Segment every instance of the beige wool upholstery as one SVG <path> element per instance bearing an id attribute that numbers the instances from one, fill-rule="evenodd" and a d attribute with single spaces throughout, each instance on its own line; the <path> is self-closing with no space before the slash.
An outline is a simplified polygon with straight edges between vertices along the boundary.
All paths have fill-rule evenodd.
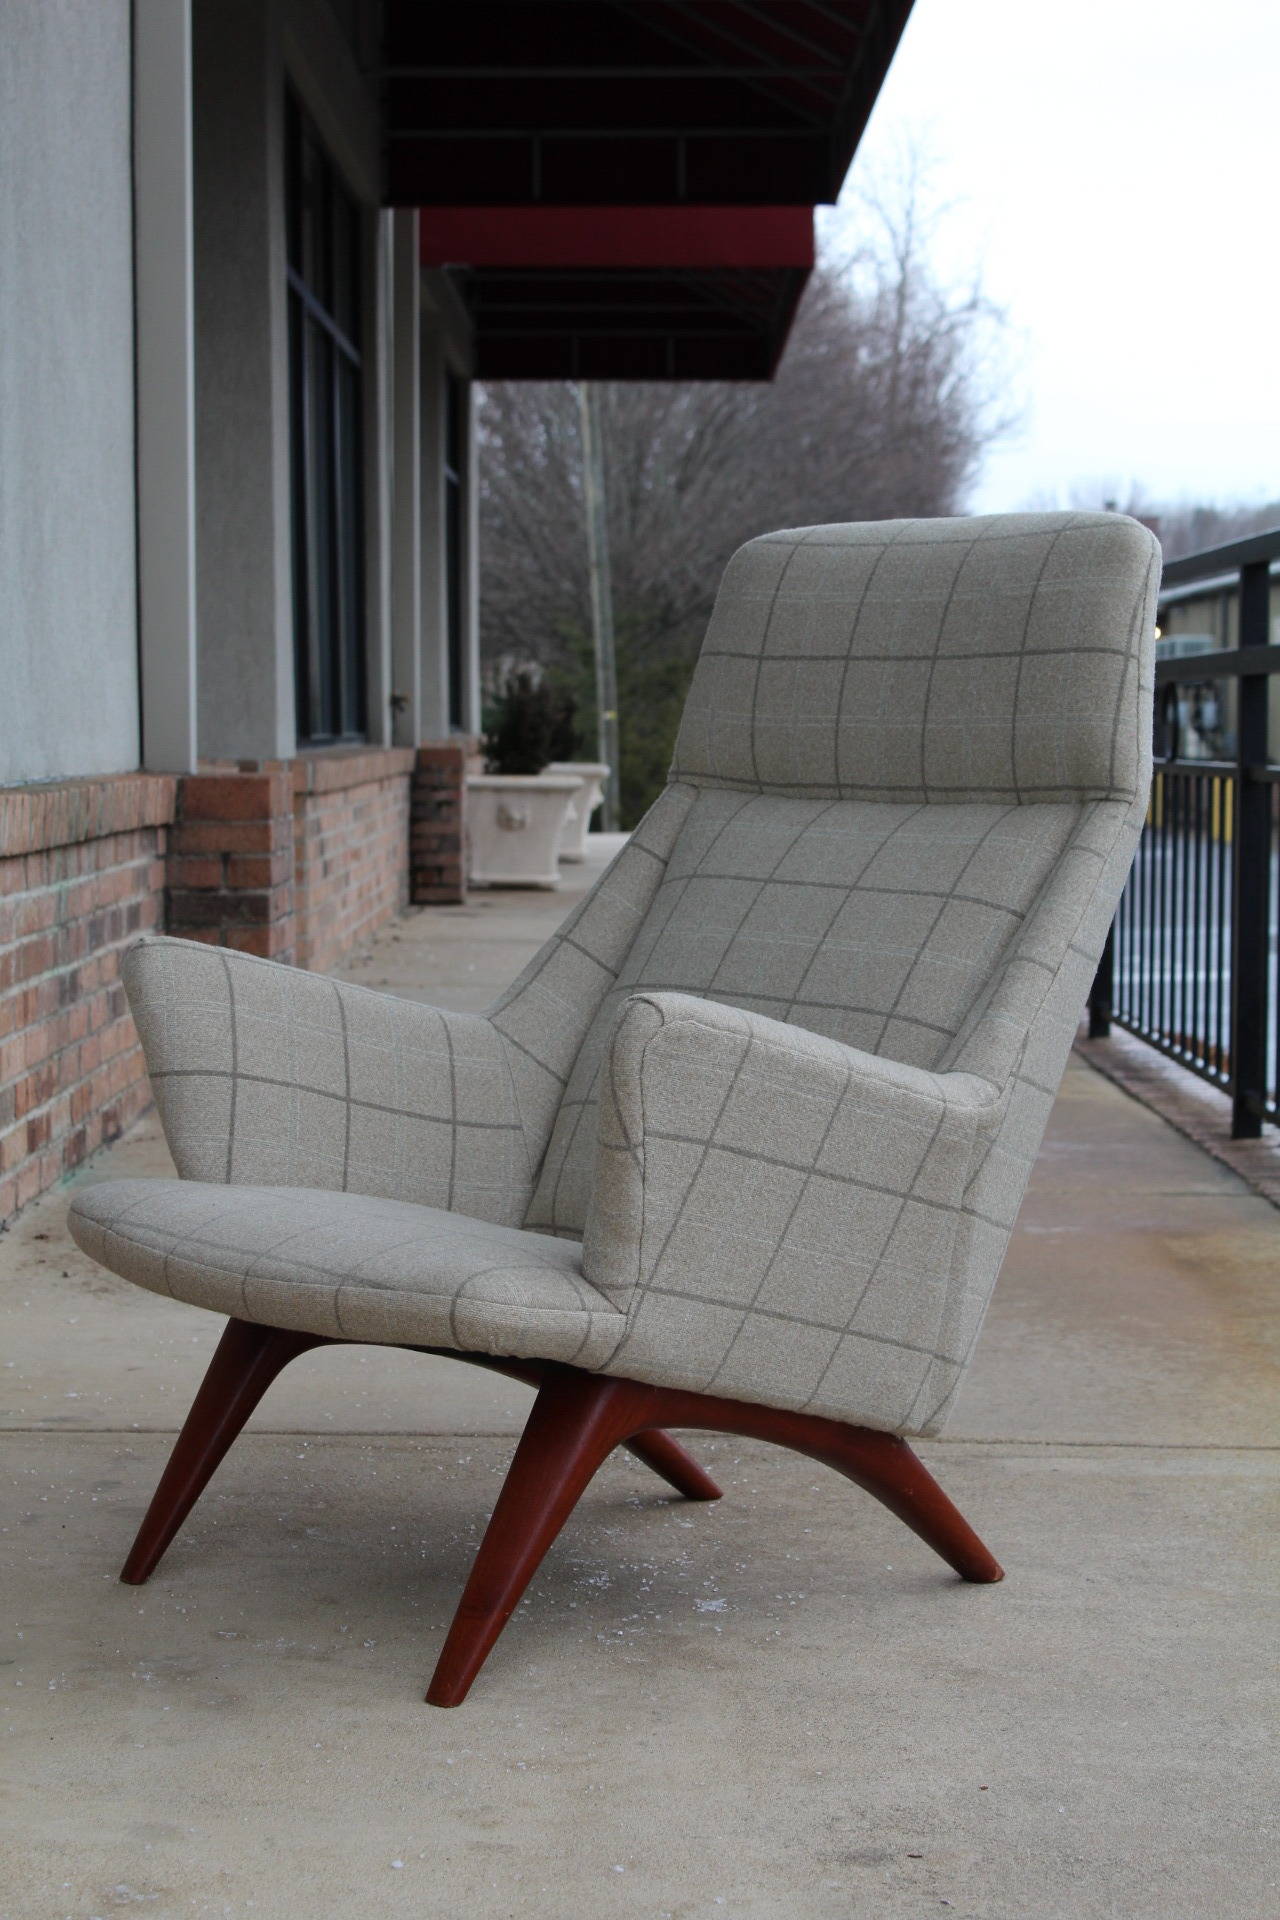
<path id="1" fill-rule="evenodd" d="M 76 1236 L 85 1251 L 148 1288 L 237 1318 L 345 1339 L 551 1359 L 592 1368 L 606 1364 L 622 1335 L 626 1319 L 581 1278 L 579 1251 L 572 1243 L 483 1223 L 436 1208 L 349 1192 L 320 1192 L 290 1187 L 231 1187 L 206 1182 L 129 1180 L 90 1190 L 77 1213 Z"/>
<path id="2" fill-rule="evenodd" d="M 781 532 L 750 542 L 730 562 L 690 691 L 669 785 L 612 867 L 504 997 L 484 1016 L 442 1013 L 213 948 L 149 939 L 130 951 L 125 975 L 180 1183 L 108 1182 L 76 1198 L 72 1228 L 88 1251 L 138 1283 L 241 1317 L 340 1336 L 563 1360 L 642 1381 L 719 1393 L 913 1434 L 941 1429 L 976 1338 L 1146 809 L 1157 543 L 1125 516 L 1076 514 L 872 523 Z"/>

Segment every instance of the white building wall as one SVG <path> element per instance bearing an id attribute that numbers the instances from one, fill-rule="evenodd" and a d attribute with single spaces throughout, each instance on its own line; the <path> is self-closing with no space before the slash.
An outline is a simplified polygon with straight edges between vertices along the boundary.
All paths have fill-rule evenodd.
<path id="1" fill-rule="evenodd" d="M 147 771 L 187 772 L 197 765 L 195 586 L 192 128 L 190 9 L 186 0 L 133 0 L 136 458 L 138 605 L 142 754 Z"/>
<path id="2" fill-rule="evenodd" d="M 0 783 L 128 770 L 139 758 L 135 542 L 130 0 L 6 0 L 0 42 Z"/>
<path id="3" fill-rule="evenodd" d="M 208 759 L 288 756 L 295 748 L 282 128 L 285 76 L 297 89 L 352 187 L 368 207 L 365 412 L 369 734 L 371 744 L 439 737 L 448 731 L 439 472 L 443 367 L 466 373 L 471 348 L 465 313 L 443 274 L 422 276 L 420 316 L 401 317 L 400 357 L 412 356 L 423 407 L 400 425 L 426 434 L 406 527 L 424 590 L 406 595 L 392 558 L 397 351 L 390 215 L 378 214 L 377 110 L 354 54 L 326 8 L 307 0 L 191 0 L 195 137 L 194 558 L 198 671 L 176 672 L 194 623 L 174 616 L 177 595 L 151 594 L 161 617 L 144 636 L 148 739 L 140 726 L 136 352 L 157 375 L 156 345 L 136 333 L 135 218 L 135 31 L 130 0 L 0 0 L 0 687 L 0 784 L 128 770 L 141 760 L 176 771 L 194 759 L 189 705 L 198 693 L 200 755 Z M 390 705 L 409 662 L 409 711 Z M 174 490 L 162 488 L 151 519 L 163 522 Z M 466 595 L 473 679 L 475 594 Z M 167 273 L 173 248 L 165 241 L 152 263 Z M 155 421 L 165 428 L 174 409 L 158 400 Z M 143 187 L 165 188 L 154 166 Z"/>

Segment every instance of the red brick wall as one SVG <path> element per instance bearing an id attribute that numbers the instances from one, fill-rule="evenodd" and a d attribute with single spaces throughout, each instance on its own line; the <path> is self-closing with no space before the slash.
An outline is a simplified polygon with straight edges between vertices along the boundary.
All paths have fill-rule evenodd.
<path id="1" fill-rule="evenodd" d="M 455 741 L 423 745 L 417 751 L 412 784 L 410 818 L 409 897 L 413 904 L 463 904 L 466 899 L 466 830 L 465 815 L 466 775 L 470 741 Z"/>
<path id="2" fill-rule="evenodd" d="M 174 779 L 132 773 L 0 792 L 0 1222 L 53 1183 L 102 1143 L 116 1137 L 151 1101 L 141 1053 L 117 973 L 121 951 L 137 933 L 161 924 L 167 827 L 174 810 Z"/>
<path id="3" fill-rule="evenodd" d="M 413 750 L 356 749 L 284 761 L 216 765 L 180 778 L 132 774 L 0 791 L 0 1223 L 131 1123 L 151 1100 L 140 1049 L 118 977 L 120 952 L 139 931 L 156 930 L 326 971 L 406 905 L 409 891 L 410 786 L 416 774 Z"/>
<path id="4" fill-rule="evenodd" d="M 175 936 L 217 944 L 292 963 L 297 957 L 293 886 L 293 782 L 290 762 L 256 764 L 253 771 L 216 767 L 180 780 L 176 823 L 171 836 L 165 930 Z"/>
<path id="5" fill-rule="evenodd" d="M 298 759 L 293 768 L 294 882 L 298 963 L 320 972 L 331 968 L 407 904 L 409 787 L 415 754 L 409 749 L 357 749 Z"/>

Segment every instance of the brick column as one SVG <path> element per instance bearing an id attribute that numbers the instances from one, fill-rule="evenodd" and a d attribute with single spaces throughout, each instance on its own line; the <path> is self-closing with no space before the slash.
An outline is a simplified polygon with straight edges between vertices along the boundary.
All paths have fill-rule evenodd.
<path id="1" fill-rule="evenodd" d="M 293 777 L 289 763 L 267 763 L 254 771 L 216 770 L 180 779 L 176 822 L 169 837 L 166 931 L 176 936 L 224 946 L 291 963 L 295 959 Z"/>
<path id="2" fill-rule="evenodd" d="M 469 741 L 426 744 L 417 749 L 411 788 L 410 813 L 410 903 L 415 904 L 464 904 L 467 898 L 465 828 L 466 765 L 470 745 Z"/>

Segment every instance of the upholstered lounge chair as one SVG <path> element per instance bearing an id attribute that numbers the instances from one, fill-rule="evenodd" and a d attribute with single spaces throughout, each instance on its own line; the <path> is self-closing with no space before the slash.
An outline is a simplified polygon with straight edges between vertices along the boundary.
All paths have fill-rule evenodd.
<path id="1" fill-rule="evenodd" d="M 614 864 L 516 983 L 485 1015 L 441 1012 L 216 948 L 151 938 L 130 949 L 124 973 L 179 1180 L 101 1183 L 76 1196 L 71 1225 L 81 1247 L 123 1277 L 231 1318 L 122 1575 L 144 1581 L 272 1378 L 294 1356 L 326 1342 L 369 1342 L 451 1353 L 535 1382 L 540 1388 L 427 1695 L 442 1706 L 460 1702 L 545 1552 L 604 1456 L 625 1443 L 692 1499 L 718 1491 L 663 1428 L 717 1428 L 777 1441 L 832 1465 L 884 1502 L 970 1581 L 998 1580 L 1001 1569 L 906 1445 L 943 1427 L 980 1327 L 1147 803 L 1157 543 L 1126 517 L 1079 514 L 892 522 L 783 531 L 752 541 L 729 563 L 683 717 L 669 784 Z"/>

